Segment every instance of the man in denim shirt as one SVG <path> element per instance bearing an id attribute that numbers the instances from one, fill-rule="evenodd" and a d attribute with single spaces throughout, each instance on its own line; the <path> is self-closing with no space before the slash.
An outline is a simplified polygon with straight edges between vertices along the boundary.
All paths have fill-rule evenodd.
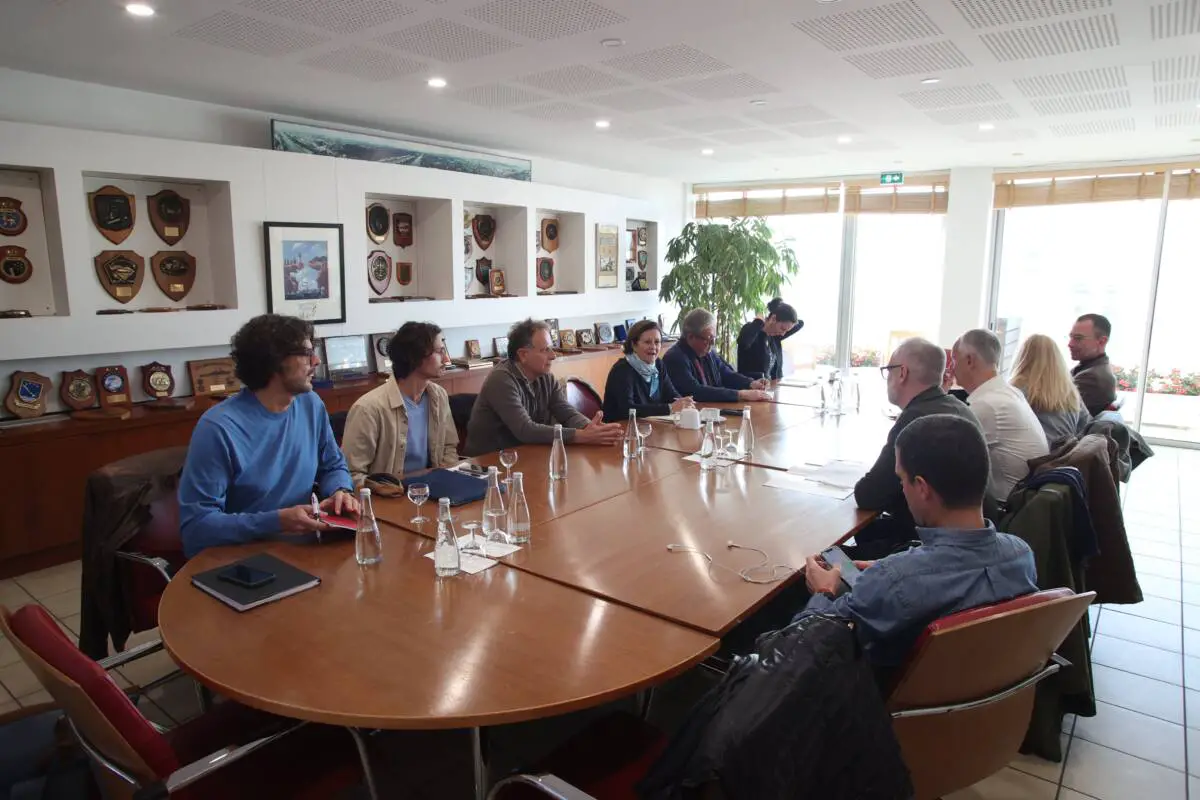
<path id="1" fill-rule="evenodd" d="M 867 656 L 875 666 L 886 668 L 900 665 L 925 627 L 937 618 L 966 609 L 996 603 L 1036 591 L 1036 570 L 1031 549 L 1019 538 L 999 532 L 983 517 L 982 504 L 991 474 L 987 446 L 978 426 L 959 416 L 937 414 L 919 418 L 906 427 L 895 441 L 896 469 L 906 500 L 916 522 L 921 546 L 871 562 L 855 562 L 861 571 L 853 591 L 844 591 L 840 567 L 831 567 L 814 556 L 806 560 L 806 582 L 812 596 L 800 616 L 812 614 L 832 615 L 854 621 Z"/>

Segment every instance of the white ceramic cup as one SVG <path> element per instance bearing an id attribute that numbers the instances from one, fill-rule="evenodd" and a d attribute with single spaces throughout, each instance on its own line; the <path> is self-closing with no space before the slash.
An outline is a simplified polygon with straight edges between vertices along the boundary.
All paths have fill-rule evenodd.
<path id="1" fill-rule="evenodd" d="M 684 429 L 695 430 L 700 428 L 700 413 L 698 409 L 692 408 L 685 408 L 680 411 L 677 426 Z"/>

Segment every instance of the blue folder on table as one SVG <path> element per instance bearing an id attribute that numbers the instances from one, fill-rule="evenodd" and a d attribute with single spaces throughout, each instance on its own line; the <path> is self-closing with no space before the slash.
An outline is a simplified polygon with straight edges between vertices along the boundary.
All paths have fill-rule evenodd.
<path id="1" fill-rule="evenodd" d="M 449 498 L 451 506 L 457 506 L 481 500 L 485 497 L 487 488 L 487 479 L 473 476 L 463 472 L 438 468 L 422 475 L 405 478 L 404 483 L 406 490 L 410 483 L 426 483 L 429 487 L 429 501 L 435 503 L 443 497 Z M 500 491 L 504 491 L 503 484 Z"/>

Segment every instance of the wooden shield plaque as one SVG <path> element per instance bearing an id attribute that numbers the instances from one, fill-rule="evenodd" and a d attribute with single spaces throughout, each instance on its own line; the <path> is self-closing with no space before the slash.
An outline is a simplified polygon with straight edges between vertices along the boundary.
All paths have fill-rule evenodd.
<path id="1" fill-rule="evenodd" d="M 15 236 L 24 232 L 27 226 L 28 220 L 21 207 L 22 201 L 9 197 L 0 197 L 0 235 L 9 236 Z"/>
<path id="2" fill-rule="evenodd" d="M 603 344 L 607 345 L 613 343 L 614 339 L 614 333 L 611 324 L 606 322 L 599 322 L 595 324 L 596 336 L 596 340 L 599 344 Z"/>
<path id="3" fill-rule="evenodd" d="M 62 382 L 60 388 L 60 398 L 63 404 L 76 411 L 92 408 L 96 402 L 96 390 L 93 377 L 85 371 L 81 370 L 62 373 Z"/>
<path id="4" fill-rule="evenodd" d="M 398 283 L 403 286 L 411 285 L 413 276 L 413 263 L 409 262 L 396 262 L 396 278 Z"/>
<path id="5" fill-rule="evenodd" d="M 408 247 L 412 246 L 414 241 L 413 228 L 413 219 L 411 214 L 401 212 L 393 214 L 393 240 L 395 245 L 402 247 Z"/>
<path id="6" fill-rule="evenodd" d="M 96 382 L 101 410 L 116 406 L 128 406 L 132 404 L 131 392 L 127 372 L 124 366 L 107 366 L 96 369 Z"/>
<path id="7" fill-rule="evenodd" d="M 560 336 L 561 346 L 565 349 L 572 349 L 577 347 L 576 333 L 574 329 L 562 329 L 560 332 Z"/>
<path id="8" fill-rule="evenodd" d="M 476 260 L 475 272 L 475 276 L 477 280 L 482 286 L 486 287 L 490 286 L 489 276 L 492 268 L 493 261 L 485 257 Z"/>
<path id="9" fill-rule="evenodd" d="M 647 244 L 647 236 L 648 232 L 646 227 L 639 227 L 637 230 L 637 242 L 639 247 L 645 247 Z"/>
<path id="10" fill-rule="evenodd" d="M 559 221 L 556 219 L 543 219 L 541 225 L 542 231 L 542 249 L 550 253 L 555 252 L 558 248 L 559 240 Z"/>
<path id="11" fill-rule="evenodd" d="M 483 250 L 488 250 L 493 242 L 496 231 L 496 223 L 494 218 L 489 215 L 476 215 L 472 220 L 472 231 L 475 242 Z"/>
<path id="12" fill-rule="evenodd" d="M 169 398 L 174 394 L 175 383 L 170 366 L 155 362 L 141 366 L 143 382 L 143 390 L 150 398 Z"/>
<path id="13" fill-rule="evenodd" d="M 0 280 L 12 284 L 20 284 L 28 280 L 32 276 L 33 267 L 26 254 L 25 248 L 17 246 L 0 246 Z"/>
<path id="14" fill-rule="evenodd" d="M 648 261 L 648 252 L 645 250 L 639 250 L 637 258 L 637 262 L 639 269 L 643 270 L 647 267 Z"/>
<path id="15" fill-rule="evenodd" d="M 390 284 L 392 272 L 392 259 L 385 251 L 377 250 L 370 253 L 368 257 L 368 276 L 370 288 L 377 295 L 383 295 Z"/>
<path id="16" fill-rule="evenodd" d="M 47 400 L 52 384 L 50 378 L 33 372 L 16 371 L 12 375 L 12 384 L 9 392 L 5 399 L 5 406 L 10 413 L 21 418 L 34 418 L 45 414 Z"/>
<path id="17" fill-rule="evenodd" d="M 196 259 L 186 251 L 160 251 L 151 257 L 151 271 L 155 281 L 162 292 L 174 301 L 180 301 L 189 293 L 194 283 L 196 272 Z"/>
<path id="18" fill-rule="evenodd" d="M 190 201 L 172 190 L 166 189 L 148 197 L 148 206 L 151 223 L 156 234 L 169 246 L 173 246 L 186 235 L 190 222 Z"/>
<path id="19" fill-rule="evenodd" d="M 537 259 L 536 278 L 536 285 L 538 289 L 549 289 L 553 287 L 555 281 L 554 272 L 554 259 L 544 257 Z"/>
<path id="20" fill-rule="evenodd" d="M 497 268 L 490 271 L 489 277 L 490 281 L 489 285 L 490 293 L 495 296 L 504 296 L 507 292 L 505 271 Z"/>
<path id="21" fill-rule="evenodd" d="M 98 278 L 108 294 L 120 303 L 127 303 L 138 294 L 144 279 L 144 259 L 135 252 L 126 250 L 120 251 L 104 251 L 95 257 L 94 263 Z"/>
<path id="22" fill-rule="evenodd" d="M 126 193 L 117 187 L 109 185 L 88 194 L 88 206 L 94 223 L 101 234 L 113 244 L 120 244 L 131 234 L 136 218 L 136 206 L 134 196 Z"/>
<path id="23" fill-rule="evenodd" d="M 233 394 L 241 390 L 242 385 L 236 374 L 233 359 L 229 357 L 188 361 L 188 368 L 194 395 L 223 396 Z"/>
<path id="24" fill-rule="evenodd" d="M 366 227 L 369 238 L 376 244 L 382 244 L 386 239 L 391 221 L 391 215 L 387 208 L 381 204 L 375 203 L 368 206 L 366 210 Z"/>

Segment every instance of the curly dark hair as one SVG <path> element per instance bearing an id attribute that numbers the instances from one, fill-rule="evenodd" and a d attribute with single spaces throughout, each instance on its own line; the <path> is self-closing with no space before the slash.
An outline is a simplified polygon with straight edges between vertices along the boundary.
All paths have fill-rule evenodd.
<path id="1" fill-rule="evenodd" d="M 528 318 L 514 324 L 508 331 L 508 344 L 507 355 L 510 360 L 516 362 L 519 351 L 524 348 L 532 347 L 533 338 L 536 332 L 542 330 L 549 332 L 551 327 L 543 321 Z"/>
<path id="2" fill-rule="evenodd" d="M 247 388 L 254 390 L 263 389 L 273 376 L 281 371 L 284 359 L 303 351 L 306 339 L 312 345 L 313 327 L 311 323 L 295 317 L 273 314 L 265 314 L 253 318 L 243 325 L 231 339 L 231 354 L 234 361 L 236 375 Z"/>
<path id="3" fill-rule="evenodd" d="M 657 330 L 661 333 L 660 327 L 656 321 L 648 320 L 641 320 L 636 322 L 629 328 L 625 342 L 623 344 L 623 352 L 627 354 L 633 353 L 633 348 L 641 337 L 650 330 Z"/>
<path id="4" fill-rule="evenodd" d="M 391 338 L 388 348 L 388 356 L 392 362 L 393 374 L 397 380 L 403 379 L 412 373 L 423 360 L 433 353 L 436 346 L 437 337 L 442 333 L 442 329 L 435 324 L 422 322 L 405 322 Z"/>

